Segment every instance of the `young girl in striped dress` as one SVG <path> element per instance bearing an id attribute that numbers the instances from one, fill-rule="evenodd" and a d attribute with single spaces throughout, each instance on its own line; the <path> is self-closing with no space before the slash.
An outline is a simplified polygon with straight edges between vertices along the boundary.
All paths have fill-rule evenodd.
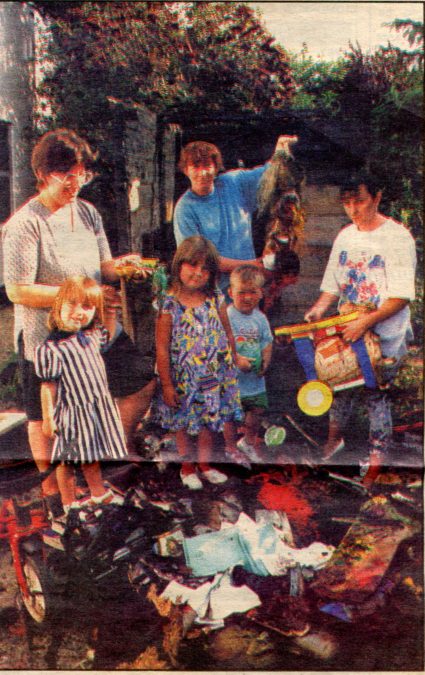
<path id="1" fill-rule="evenodd" d="M 127 455 L 124 434 L 118 411 L 109 391 L 101 350 L 113 336 L 115 331 L 115 316 L 105 318 L 110 332 L 103 326 L 104 317 L 102 289 L 95 281 L 86 277 L 72 277 L 64 282 L 57 295 L 48 319 L 48 326 L 51 332 L 44 342 L 36 348 L 35 366 L 37 374 L 42 380 L 41 396 L 43 419 L 43 432 L 54 440 L 51 462 L 59 464 L 56 470 L 59 488 L 65 512 L 71 508 L 80 508 L 89 504 L 116 503 L 121 499 L 111 491 L 105 489 L 99 461 L 105 459 L 120 460 Z M 73 464 L 81 463 L 82 471 L 90 491 L 90 499 L 82 501 L 76 500 Z"/>

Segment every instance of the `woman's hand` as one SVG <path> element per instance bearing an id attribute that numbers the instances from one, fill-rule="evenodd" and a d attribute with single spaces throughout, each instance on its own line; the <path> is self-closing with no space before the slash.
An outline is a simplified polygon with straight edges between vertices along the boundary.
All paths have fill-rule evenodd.
<path id="1" fill-rule="evenodd" d="M 304 318 L 304 320 L 309 323 L 312 322 L 320 320 L 323 316 L 325 310 L 319 306 L 314 305 L 305 313 Z"/>
<path id="2" fill-rule="evenodd" d="M 332 304 L 336 301 L 338 297 L 332 293 L 324 291 L 320 294 L 318 299 L 307 311 L 304 316 L 304 320 L 308 322 L 312 322 L 320 320 L 324 316 L 326 312 Z"/>
<path id="3" fill-rule="evenodd" d="M 398 298 L 387 298 L 380 307 L 374 310 L 363 313 L 356 319 L 346 324 L 342 330 L 343 337 L 346 342 L 353 342 L 362 337 L 367 330 L 372 328 L 378 323 L 394 315 L 408 305 L 409 300 Z"/>
<path id="4" fill-rule="evenodd" d="M 129 253 L 114 259 L 113 261 L 115 274 L 126 280 L 144 280 L 153 274 L 158 259 L 143 259 L 139 253 Z"/>
<path id="5" fill-rule="evenodd" d="M 180 404 L 178 395 L 173 385 L 169 384 L 162 387 L 163 394 L 163 398 L 166 405 L 173 408 L 177 408 Z"/>
<path id="6" fill-rule="evenodd" d="M 109 316 L 116 316 L 117 309 L 121 307 L 121 298 L 119 293 L 117 289 L 109 285 L 102 285 L 103 296 L 104 300 L 104 309 L 105 313 Z"/>
<path id="7" fill-rule="evenodd" d="M 48 417 L 43 419 L 42 426 L 42 430 L 43 434 L 49 438 L 54 438 L 55 434 L 57 431 L 57 426 L 53 418 L 54 417 Z"/>
<path id="8" fill-rule="evenodd" d="M 297 143 L 298 139 L 297 135 L 282 135 L 278 137 L 277 142 L 275 148 L 275 152 L 282 151 L 291 156 L 292 156 L 291 149 L 292 146 Z"/>
<path id="9" fill-rule="evenodd" d="M 152 268 L 143 268 L 139 270 L 138 269 L 136 281 L 137 280 L 144 280 L 153 275 L 154 269 Z"/>
<path id="10" fill-rule="evenodd" d="M 342 334 L 344 341 L 349 343 L 354 342 L 363 336 L 372 324 L 370 314 L 365 313 L 356 319 L 348 323 L 342 327 Z"/>

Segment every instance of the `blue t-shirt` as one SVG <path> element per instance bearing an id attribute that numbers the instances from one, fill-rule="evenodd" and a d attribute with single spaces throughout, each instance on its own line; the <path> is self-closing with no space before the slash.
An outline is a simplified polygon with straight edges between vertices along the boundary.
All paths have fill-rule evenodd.
<path id="1" fill-rule="evenodd" d="M 273 338 L 269 323 L 265 315 L 257 308 L 253 310 L 251 314 L 244 314 L 238 311 L 233 304 L 227 307 L 228 315 L 231 327 L 235 340 L 237 352 L 241 355 L 256 359 L 254 366 L 261 367 L 261 353 L 266 346 L 272 343 Z M 238 377 L 241 397 L 254 396 L 266 391 L 265 377 L 259 377 L 255 370 L 245 373 L 238 369 Z"/>
<path id="2" fill-rule="evenodd" d="M 214 244 L 221 256 L 243 261 L 255 259 L 255 254 L 252 238 L 252 215 L 256 207 L 256 195 L 259 182 L 267 165 L 248 170 L 234 170 L 218 175 L 214 182 L 214 187 L 211 193 L 205 196 L 197 195 L 189 189 L 182 196 L 176 204 L 174 216 L 174 232 L 177 245 L 189 236 L 202 235 Z M 221 289 L 228 286 L 228 275 L 223 275 L 220 284 Z"/>

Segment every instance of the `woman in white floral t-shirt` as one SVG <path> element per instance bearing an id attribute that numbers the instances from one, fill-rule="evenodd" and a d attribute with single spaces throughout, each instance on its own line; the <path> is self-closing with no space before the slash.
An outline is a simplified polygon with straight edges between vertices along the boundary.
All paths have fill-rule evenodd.
<path id="1" fill-rule="evenodd" d="M 393 378 L 396 374 L 397 362 L 407 351 L 407 340 L 412 337 L 409 303 L 415 296 L 415 279 L 416 255 L 414 239 L 406 227 L 379 212 L 379 206 L 382 193 L 373 177 L 365 173 L 360 173 L 341 186 L 341 198 L 344 209 L 353 222 L 341 230 L 335 240 L 321 285 L 321 296 L 305 315 L 307 322 L 321 319 L 334 301 L 338 301 L 338 307 L 348 302 L 357 305 L 367 305 L 372 311 L 362 312 L 357 319 L 347 324 L 343 329 L 343 337 L 348 342 L 353 342 L 363 336 L 367 329 L 371 329 L 380 336 L 382 356 L 394 358 Z M 369 456 L 370 466 L 364 478 L 365 483 L 371 482 L 387 451 L 392 433 L 392 424 L 390 404 L 386 392 L 378 390 L 365 390 L 369 419 Z M 329 437 L 324 447 L 324 459 L 328 460 L 344 447 L 342 432 L 348 421 L 356 396 L 356 389 L 336 394 L 330 413 Z"/>

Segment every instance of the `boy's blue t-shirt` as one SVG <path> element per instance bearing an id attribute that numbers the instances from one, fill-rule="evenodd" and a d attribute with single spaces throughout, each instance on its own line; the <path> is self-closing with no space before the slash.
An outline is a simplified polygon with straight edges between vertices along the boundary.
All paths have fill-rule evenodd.
<path id="1" fill-rule="evenodd" d="M 197 195 L 189 189 L 182 196 L 176 204 L 174 216 L 174 232 L 177 245 L 189 236 L 202 235 L 214 244 L 221 256 L 241 260 L 251 260 L 256 257 L 252 239 L 252 215 L 256 207 L 256 195 L 259 182 L 267 165 L 248 170 L 234 170 L 218 175 L 214 182 L 214 189 L 209 195 L 203 196 Z M 222 275 L 220 287 L 228 286 L 228 275 Z"/>
<path id="2" fill-rule="evenodd" d="M 228 315 L 232 330 L 235 340 L 237 352 L 244 356 L 257 359 L 257 364 L 261 366 L 261 354 L 263 349 L 273 341 L 273 337 L 268 320 L 264 314 L 257 308 L 253 310 L 251 314 L 244 314 L 238 311 L 232 303 L 227 308 Z M 254 396 L 266 391 L 265 378 L 257 375 L 255 371 L 243 372 L 238 369 L 238 375 L 241 397 Z"/>

